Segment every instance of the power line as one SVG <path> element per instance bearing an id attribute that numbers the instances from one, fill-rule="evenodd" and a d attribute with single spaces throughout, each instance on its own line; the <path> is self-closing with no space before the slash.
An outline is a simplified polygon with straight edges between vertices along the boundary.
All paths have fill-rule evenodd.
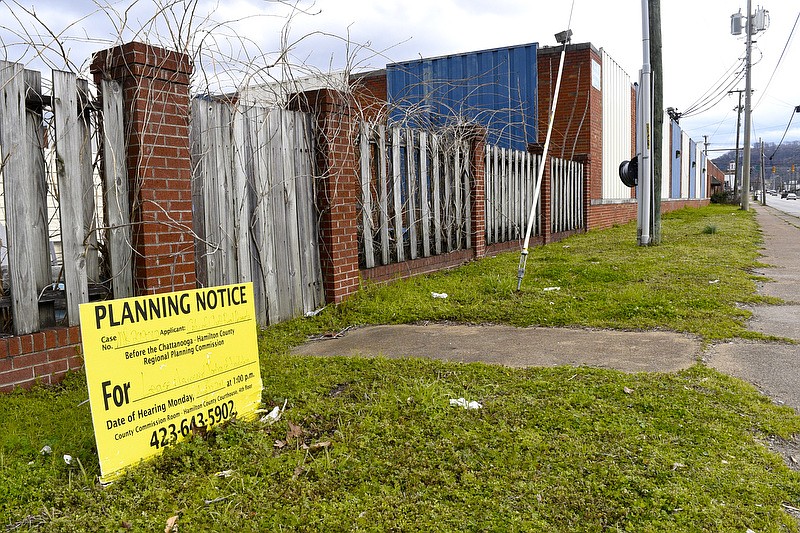
<path id="1" fill-rule="evenodd" d="M 690 116 L 699 114 L 712 108 L 718 104 L 731 88 L 737 84 L 744 77 L 744 69 L 739 70 L 745 60 L 739 59 L 728 69 L 722 74 L 718 80 L 681 114 L 681 116 Z"/>
<path id="2" fill-rule="evenodd" d="M 775 150 L 772 155 L 771 154 L 769 158 L 771 161 L 773 157 L 777 152 L 780 147 L 791 125 L 793 118 L 796 113 L 800 113 L 800 106 L 796 106 L 791 114 L 790 118 L 783 135 Z M 799 16 L 798 18 L 800 18 L 800 14 Z"/>
<path id="3" fill-rule="evenodd" d="M 760 103 L 763 99 L 766 94 L 769 87 L 782 61 L 790 43 L 798 24 L 798 21 L 800 21 L 800 13 L 798 13 L 792 29 L 781 54 L 760 98 L 759 99 L 754 107 L 758 107 Z"/>

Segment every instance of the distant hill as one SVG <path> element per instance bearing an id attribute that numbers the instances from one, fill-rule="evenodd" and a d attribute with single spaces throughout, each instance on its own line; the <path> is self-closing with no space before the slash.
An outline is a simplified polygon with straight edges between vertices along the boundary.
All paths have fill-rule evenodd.
<path id="1" fill-rule="evenodd" d="M 776 175 L 783 177 L 789 177 L 790 171 L 793 164 L 797 165 L 796 171 L 800 173 L 800 141 L 794 141 L 790 142 L 784 142 L 776 152 L 777 143 L 764 143 L 765 165 L 765 174 L 769 177 L 772 173 L 772 166 L 776 167 Z M 735 151 L 732 150 L 712 160 L 721 170 L 727 171 L 729 163 L 735 160 Z M 755 171 L 760 172 L 760 146 L 754 143 L 751 153 L 751 168 Z M 740 149 L 739 155 L 741 164 L 744 151 Z M 769 156 L 773 156 L 771 161 Z"/>

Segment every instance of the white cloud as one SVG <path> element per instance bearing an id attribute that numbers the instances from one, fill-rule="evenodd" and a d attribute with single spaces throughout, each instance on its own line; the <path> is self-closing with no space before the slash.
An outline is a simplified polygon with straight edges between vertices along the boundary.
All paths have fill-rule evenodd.
<path id="1" fill-rule="evenodd" d="M 217 52 L 213 62 L 217 75 L 231 85 L 250 72 L 264 73 L 265 66 L 274 61 L 281 48 L 281 33 L 288 22 L 290 40 L 295 43 L 290 61 L 323 70 L 343 68 L 348 60 L 362 68 L 380 68 L 391 62 L 535 42 L 546 46 L 555 45 L 554 34 L 571 26 L 574 42 L 589 42 L 605 50 L 635 79 L 642 62 L 641 2 L 637 0 L 578 0 L 574 2 L 517 0 L 413 0 L 376 2 L 371 0 L 298 0 L 294 2 L 267 0 L 201 1 L 197 3 L 195 16 L 208 21 L 193 29 L 192 43 L 200 43 L 200 37 Z M 665 105 L 683 110 L 712 87 L 727 68 L 744 55 L 744 38 L 730 35 L 730 15 L 746 5 L 746 0 L 661 0 L 664 69 Z M 794 66 L 800 63 L 800 39 L 793 39 L 766 94 L 766 86 L 800 9 L 795 0 L 770 0 L 771 28 L 756 39 L 753 74 L 754 103 L 761 101 L 753 113 L 754 137 L 778 142 L 797 102 Z M 131 5 L 129 28 L 135 29 L 156 12 L 156 1 L 110 1 L 113 12 L 97 13 L 97 1 L 36 0 L 37 14 L 56 32 L 88 14 L 95 13 L 68 31 L 70 59 L 79 64 L 116 38 L 120 15 Z M 697 140 L 708 134 L 713 147 L 733 145 L 736 123 L 736 96 L 729 96 L 707 113 L 682 119 L 682 126 Z M 7 57 L 14 60 L 24 50 L 8 45 L 18 39 L 0 27 Z M 3 2 L 0 26 L 13 27 L 18 23 L 9 15 L 9 4 Z M 149 38 L 169 42 L 168 32 L 163 24 Z M 28 16 L 21 16 L 23 26 L 41 33 Z M 216 23 L 227 23 L 215 30 L 210 40 L 204 32 Z M 800 132 L 793 130 L 789 136 L 800 137 Z M 130 39 L 132 29 L 123 35 Z M 179 5 L 192 6 L 190 0 Z"/>

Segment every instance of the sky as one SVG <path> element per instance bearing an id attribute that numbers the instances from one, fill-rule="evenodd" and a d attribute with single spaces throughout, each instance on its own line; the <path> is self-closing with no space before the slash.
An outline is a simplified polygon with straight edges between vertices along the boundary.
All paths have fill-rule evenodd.
<path id="1" fill-rule="evenodd" d="M 568 28 L 573 31 L 572 43 L 590 42 L 608 53 L 636 81 L 643 62 L 641 0 L 402 0 L 291 0 L 159 0 L 155 1 L 65 0 L 0 0 L 0 37 L 6 60 L 23 62 L 30 67 L 85 71 L 91 54 L 124 40 L 135 39 L 200 51 L 204 70 L 194 78 L 197 88 L 205 83 L 223 89 L 251 81 L 262 81 L 281 77 L 280 51 L 289 50 L 284 57 L 295 67 L 295 75 L 344 69 L 363 70 L 383 68 L 387 63 L 536 42 L 541 46 L 556 46 L 554 34 Z M 661 0 L 664 78 L 664 105 L 684 112 L 706 99 L 717 104 L 702 112 L 681 117 L 681 125 L 696 142 L 708 137 L 710 156 L 735 146 L 738 97 L 726 91 L 745 88 L 744 78 L 731 86 L 726 80 L 741 69 L 746 47 L 744 34 L 735 37 L 730 31 L 731 14 L 747 9 L 747 0 Z M 798 0 L 770 0 L 763 5 L 752 2 L 753 11 L 760 5 L 769 11 L 770 28 L 755 35 L 752 56 L 752 142 L 779 143 L 800 101 L 800 37 L 790 36 L 800 14 Z M 792 123 L 784 142 L 800 140 L 800 117 Z M 34 48 L 24 43 L 40 43 Z"/>

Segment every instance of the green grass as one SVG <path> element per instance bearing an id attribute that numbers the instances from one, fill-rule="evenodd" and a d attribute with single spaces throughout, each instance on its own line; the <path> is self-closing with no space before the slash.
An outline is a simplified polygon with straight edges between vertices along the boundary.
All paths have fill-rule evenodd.
<path id="1" fill-rule="evenodd" d="M 73 375 L 60 387 L 0 397 L 0 524 L 17 524 L 27 518 L 46 531 L 162 531 L 169 517 L 176 516 L 180 531 L 743 531 L 797 531 L 797 523 L 780 506 L 800 507 L 800 477 L 762 444 L 770 436 L 789 438 L 800 432 L 800 418 L 790 409 L 776 406 L 749 385 L 699 365 L 678 374 L 625 374 L 606 370 L 570 367 L 519 369 L 435 361 L 298 357 L 287 355 L 288 349 L 309 335 L 357 324 L 432 320 L 669 329 L 697 334 L 708 340 L 751 335 L 735 302 L 758 302 L 750 269 L 756 264 L 759 234 L 752 215 L 721 206 L 665 216 L 661 247 L 635 247 L 635 227 L 629 225 L 573 238 L 532 251 L 522 292 L 514 293 L 517 253 L 473 263 L 457 270 L 383 286 L 370 286 L 342 306 L 330 307 L 314 319 L 300 319 L 266 329 L 260 338 L 265 407 L 288 404 L 282 420 L 273 425 L 237 422 L 171 448 L 162 456 L 136 468 L 106 488 L 94 483 L 99 473 L 83 376 Z M 481 401 L 483 409 L 469 411 L 448 405 L 450 397 Z M 82 466 L 64 464 L 63 453 L 78 458 Z M 447 300 L 430 298 L 430 291 L 449 293 Z M 45 444 L 53 448 L 51 456 L 38 453 Z M 704 233 L 706 225 L 715 225 L 717 233 Z"/>

